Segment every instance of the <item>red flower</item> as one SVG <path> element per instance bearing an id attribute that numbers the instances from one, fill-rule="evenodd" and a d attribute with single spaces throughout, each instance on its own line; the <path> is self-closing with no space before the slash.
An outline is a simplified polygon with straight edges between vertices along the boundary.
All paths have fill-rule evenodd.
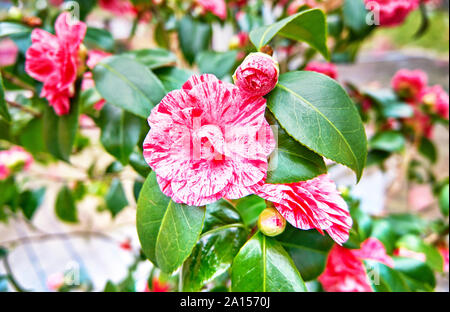
<path id="1" fill-rule="evenodd" d="M 365 0 L 366 8 L 373 12 L 376 21 L 378 19 L 380 26 L 395 26 L 403 23 L 407 16 L 419 6 L 419 0 Z"/>
<path id="2" fill-rule="evenodd" d="M 144 292 L 169 292 L 170 290 L 170 284 L 167 283 L 159 280 L 156 276 L 152 280 L 152 286 L 150 290 L 149 286 L 147 282 Z"/>
<path id="3" fill-rule="evenodd" d="M 424 90 L 420 96 L 420 101 L 427 106 L 431 107 L 432 111 L 440 116 L 445 119 L 449 119 L 449 96 L 445 90 L 439 85 L 434 85 L 436 86 L 429 87 Z"/>
<path id="4" fill-rule="evenodd" d="M 231 84 L 220 81 L 213 75 L 206 74 L 201 76 L 193 76 L 183 85 L 182 89 L 170 92 L 152 111 L 148 121 L 151 128 L 144 142 L 144 156 L 147 162 L 156 173 L 158 182 L 163 193 L 172 198 L 177 203 L 200 206 L 213 202 L 223 197 L 234 199 L 249 195 L 256 184 L 262 184 L 267 172 L 267 159 L 275 145 L 273 134 L 264 116 L 266 101 L 261 97 L 251 98 L 243 97 L 238 88 Z"/>
<path id="5" fill-rule="evenodd" d="M 201 7 L 203 10 L 211 12 L 214 15 L 218 17 L 223 20 L 225 20 L 227 16 L 227 9 L 226 4 L 224 0 L 196 0 L 197 5 Z"/>
<path id="6" fill-rule="evenodd" d="M 311 180 L 288 184 L 266 184 L 256 188 L 255 193 L 259 196 L 274 203 L 275 207 L 288 222 L 295 227 L 305 230 L 316 229 L 323 234 L 324 229 L 339 245 L 347 241 L 352 224 L 352 220 L 349 213 L 347 205 L 338 192 L 334 183 L 327 175 L 322 175 Z"/>
<path id="7" fill-rule="evenodd" d="M 128 0 L 99 0 L 99 6 L 103 9 L 108 11 L 118 16 L 123 16 L 128 14 L 132 16 L 136 16 L 136 11 L 132 3 Z"/>
<path id="8" fill-rule="evenodd" d="M 86 32 L 86 25 L 82 22 L 72 23 L 70 13 L 65 12 L 58 17 L 55 24 L 55 28 L 56 36 L 40 29 L 34 29 L 31 35 L 32 44 L 26 53 L 26 71 L 30 76 L 39 81 L 43 82 L 44 86 L 41 92 L 41 97 L 45 97 L 58 115 L 63 115 L 69 113 L 70 109 L 70 98 L 74 93 L 74 85 L 77 75 L 77 70 L 80 63 L 79 53 L 81 44 Z"/>
<path id="9" fill-rule="evenodd" d="M 415 100 L 418 96 L 426 87 L 428 82 L 428 78 L 426 73 L 420 70 L 415 70 L 411 71 L 406 69 L 400 69 L 394 76 L 391 81 L 391 85 L 394 90 L 399 96 L 408 100 Z"/>
<path id="10" fill-rule="evenodd" d="M 321 275 L 319 279 L 325 291 L 330 292 L 373 292 L 363 264 L 362 260 L 367 259 L 378 261 L 388 266 L 393 267 L 393 260 L 388 256 L 382 243 L 375 238 L 370 238 L 361 244 L 361 248 L 357 250 L 347 249 L 336 244 L 329 253 L 325 270 Z"/>
<path id="11" fill-rule="evenodd" d="M 334 79 L 337 79 L 338 75 L 337 69 L 335 64 L 330 63 L 316 62 L 310 62 L 305 68 L 306 71 L 312 71 L 324 74 Z"/>
<path id="12" fill-rule="evenodd" d="M 253 96 L 263 96 L 270 92 L 276 85 L 278 81 L 279 73 L 278 63 L 270 56 L 263 53 L 258 52 L 249 54 L 242 63 L 236 70 L 233 77 L 236 86 L 244 93 Z"/>

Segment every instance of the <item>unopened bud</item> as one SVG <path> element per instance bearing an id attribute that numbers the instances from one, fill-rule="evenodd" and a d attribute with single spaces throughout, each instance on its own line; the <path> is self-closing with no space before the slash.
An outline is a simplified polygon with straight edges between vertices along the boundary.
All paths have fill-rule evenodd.
<path id="1" fill-rule="evenodd" d="M 15 20 L 21 20 L 22 18 L 22 14 L 21 10 L 17 7 L 16 6 L 12 6 L 8 11 L 8 18 Z"/>
<path id="2" fill-rule="evenodd" d="M 282 215 L 274 208 L 266 208 L 260 213 L 258 221 L 258 228 L 264 235 L 273 237 L 278 235 L 284 232 L 286 225 L 286 221 Z"/>

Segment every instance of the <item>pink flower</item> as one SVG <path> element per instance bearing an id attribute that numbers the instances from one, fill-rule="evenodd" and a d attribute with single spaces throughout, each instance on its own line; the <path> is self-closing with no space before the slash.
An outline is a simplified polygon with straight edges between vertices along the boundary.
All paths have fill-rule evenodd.
<path id="1" fill-rule="evenodd" d="M 114 14 L 115 15 L 120 16 L 129 15 L 134 16 L 136 15 L 136 11 L 132 3 L 128 0 L 99 0 L 99 6 L 103 9 L 108 11 Z"/>
<path id="2" fill-rule="evenodd" d="M 352 223 L 347 205 L 340 195 L 334 182 L 326 175 L 322 175 L 311 180 L 288 184 L 265 184 L 256 188 L 255 193 L 259 196 L 269 201 L 273 202 L 275 207 L 288 222 L 295 227 L 305 230 L 316 229 L 323 234 L 324 229 L 338 244 L 343 244 L 348 238 Z"/>
<path id="3" fill-rule="evenodd" d="M 65 278 L 63 273 L 59 272 L 55 273 L 54 273 L 48 276 L 47 281 L 47 285 L 48 289 L 55 291 L 59 290 L 64 284 L 64 280 Z"/>
<path id="4" fill-rule="evenodd" d="M 263 96 L 270 92 L 277 84 L 279 75 L 279 69 L 278 64 L 270 55 L 258 52 L 249 54 L 236 70 L 233 76 L 234 81 L 236 86 L 244 93 L 251 96 Z"/>
<path id="5" fill-rule="evenodd" d="M 209 12 L 223 20 L 225 20 L 227 16 L 227 9 L 226 4 L 224 0 L 196 0 L 196 4 L 201 7 L 204 11 L 209 11 Z"/>
<path id="6" fill-rule="evenodd" d="M 393 255 L 399 257 L 409 258 L 413 259 L 423 262 L 427 261 L 426 260 L 426 256 L 424 253 L 418 252 L 413 251 L 408 249 L 404 247 L 399 247 L 394 250 Z"/>
<path id="7" fill-rule="evenodd" d="M 410 127 L 417 136 L 420 137 L 424 136 L 428 138 L 431 138 L 433 134 L 433 126 L 431 118 L 417 107 L 413 106 L 414 113 L 412 117 L 405 119 L 404 120 L 404 124 Z"/>
<path id="8" fill-rule="evenodd" d="M 8 150 L 4 150 L 0 151 L 0 180 L 6 179 L 12 173 L 17 172 L 23 169 L 28 170 L 33 162 L 33 159 L 30 153 L 29 153 L 19 146 L 14 146 Z"/>
<path id="9" fill-rule="evenodd" d="M 443 272 L 449 272 L 449 249 L 445 245 L 441 245 L 437 247 L 440 253 L 443 258 Z"/>
<path id="10" fill-rule="evenodd" d="M 391 85 L 394 90 L 399 96 L 408 100 L 412 100 L 416 99 L 421 92 L 426 88 L 428 82 L 428 78 L 426 73 L 420 70 L 414 70 L 400 69 L 394 76 L 391 81 Z"/>
<path id="11" fill-rule="evenodd" d="M 407 16 L 419 6 L 419 0 L 365 0 L 365 4 L 367 9 L 374 13 L 376 21 L 379 17 L 379 24 L 382 26 L 395 26 L 403 23 Z"/>
<path id="12" fill-rule="evenodd" d="M 335 64 L 322 62 L 310 62 L 305 68 L 306 71 L 312 71 L 324 74 L 334 79 L 337 79 L 338 75 L 337 68 Z"/>
<path id="13" fill-rule="evenodd" d="M 15 43 L 11 39 L 7 38 L 0 40 L 0 67 L 4 67 L 9 66 L 15 64 L 17 58 L 18 52 L 18 48 Z"/>
<path id="14" fill-rule="evenodd" d="M 81 44 L 86 32 L 86 25 L 82 22 L 70 22 L 71 17 L 70 13 L 66 12 L 59 15 L 55 24 L 55 28 L 56 36 L 40 29 L 34 29 L 31 35 L 32 43 L 31 47 L 26 51 L 26 71 L 30 76 L 39 81 L 43 82 L 44 86 L 41 92 L 41 97 L 45 97 L 58 115 L 63 115 L 69 113 L 70 109 L 70 103 L 69 99 L 74 95 L 74 83 L 76 79 L 78 67 L 81 63 L 79 53 Z"/>
<path id="15" fill-rule="evenodd" d="M 262 97 L 244 98 L 238 88 L 229 83 L 219 81 L 214 75 L 193 76 L 183 85 L 182 89 L 170 92 L 152 111 L 148 121 L 151 128 L 144 142 L 144 156 L 147 162 L 156 173 L 158 182 L 162 192 L 178 203 L 200 206 L 213 202 L 223 197 L 234 199 L 249 195 L 256 184 L 262 184 L 266 176 L 267 168 L 267 159 L 275 145 L 273 134 L 264 116 L 266 100 Z"/>
<path id="16" fill-rule="evenodd" d="M 318 5 L 317 4 L 315 0 L 293 0 L 295 1 L 291 2 L 287 9 L 287 14 L 289 15 L 293 15 L 297 13 L 302 7 L 310 8 L 314 8 Z"/>
<path id="17" fill-rule="evenodd" d="M 420 101 L 424 104 L 432 108 L 433 112 L 434 112 L 440 116 L 445 119 L 449 119 L 449 96 L 445 90 L 439 85 L 434 85 L 436 86 L 429 87 L 424 90 L 423 91 L 420 97 Z"/>
<path id="18" fill-rule="evenodd" d="M 160 280 L 158 277 L 154 277 L 152 280 L 152 286 L 150 290 L 148 283 L 146 285 L 144 292 L 169 292 L 170 290 L 170 284 Z"/>
<path id="19" fill-rule="evenodd" d="M 372 292 L 369 279 L 366 273 L 362 260 L 368 259 L 380 262 L 390 267 L 394 265 L 393 260 L 386 253 L 384 246 L 375 238 L 370 238 L 361 244 L 361 248 L 357 250 L 347 249 L 338 245 L 334 245 L 328 256 L 326 267 L 324 272 L 320 275 L 319 280 L 323 286 L 324 290 L 328 292 Z"/>
<path id="20" fill-rule="evenodd" d="M 88 57 L 86 63 L 87 67 L 92 70 L 100 61 L 107 57 L 111 56 L 112 54 L 99 50 L 92 50 L 88 52 Z M 92 75 L 92 72 L 86 72 L 83 76 L 82 86 L 82 90 L 86 90 L 94 87 L 95 85 Z M 95 110 L 99 110 L 103 107 L 106 102 L 103 98 L 93 105 Z"/>

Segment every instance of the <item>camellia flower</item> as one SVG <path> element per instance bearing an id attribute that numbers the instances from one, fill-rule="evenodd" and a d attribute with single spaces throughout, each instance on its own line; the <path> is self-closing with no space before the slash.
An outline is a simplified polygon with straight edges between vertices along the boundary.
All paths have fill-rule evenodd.
<path id="1" fill-rule="evenodd" d="M 418 8 L 419 4 L 419 0 L 365 0 L 365 4 L 367 9 L 371 11 L 375 16 L 375 20 L 378 21 L 381 26 L 395 26 L 403 23 L 407 16 L 413 11 Z"/>
<path id="2" fill-rule="evenodd" d="M 69 113 L 70 109 L 70 99 L 74 94 L 74 83 L 76 79 L 78 67 L 81 65 L 80 54 L 80 46 L 85 35 L 87 26 L 82 22 L 75 22 L 71 21 L 71 15 L 67 12 L 63 12 L 57 19 L 55 25 L 56 36 L 40 29 L 33 29 L 31 36 L 32 44 L 26 53 L 26 63 L 25 68 L 27 73 L 36 80 L 43 82 L 44 86 L 41 92 L 41 97 L 45 97 L 58 115 L 63 115 Z"/>
<path id="3" fill-rule="evenodd" d="M 155 172 L 161 191 L 178 203 L 200 206 L 213 202 L 223 197 L 233 199 L 241 198 L 251 193 L 254 186 L 263 183 L 267 170 L 267 158 L 275 147 L 273 134 L 264 116 L 266 101 L 261 97 L 244 97 L 236 86 L 219 80 L 213 75 L 206 74 L 201 76 L 193 76 L 183 85 L 182 89 L 170 92 L 152 111 L 148 121 L 151 128 L 144 142 L 144 156 L 146 161 Z"/>
<path id="4" fill-rule="evenodd" d="M 115 15 L 120 16 L 129 15 L 134 17 L 137 13 L 131 1 L 127 0 L 99 0 L 98 2 L 100 7 L 103 9 L 112 13 Z"/>
<path id="5" fill-rule="evenodd" d="M 288 184 L 265 184 L 254 191 L 257 195 L 273 203 L 275 207 L 288 222 L 295 227 L 303 230 L 316 229 L 320 232 L 326 231 L 339 245 L 347 241 L 352 224 L 352 220 L 346 203 L 340 195 L 334 182 L 326 175 L 322 175 L 311 180 Z"/>
<path id="6" fill-rule="evenodd" d="M 7 38 L 0 40 L 0 67 L 4 67 L 9 66 L 15 64 L 17 58 L 18 52 L 18 48 L 16 44 L 11 39 Z"/>
<path id="7" fill-rule="evenodd" d="M 100 61 L 107 57 L 112 55 L 112 54 L 99 50 L 92 50 L 88 52 L 88 57 L 86 63 L 87 67 L 92 70 Z M 82 86 L 82 90 L 86 90 L 94 87 L 95 85 L 92 74 L 92 72 L 86 72 L 83 76 Z M 94 109 L 99 110 L 103 107 L 106 102 L 103 98 L 96 103 L 94 105 Z"/>
<path id="8" fill-rule="evenodd" d="M 418 107 L 414 106 L 413 108 L 414 112 L 413 116 L 409 118 L 404 119 L 404 124 L 410 127 L 417 136 L 420 137 L 424 136 L 430 139 L 433 135 L 433 126 L 432 121 L 430 116 L 421 111 Z"/>
<path id="9" fill-rule="evenodd" d="M 408 100 L 415 100 L 423 91 L 426 87 L 428 82 L 428 78 L 426 73 L 420 70 L 414 70 L 400 69 L 394 76 L 391 81 L 391 85 L 395 92 L 401 97 Z"/>
<path id="10" fill-rule="evenodd" d="M 226 4 L 224 0 L 196 0 L 196 4 L 205 11 L 209 11 L 209 12 L 223 20 L 225 20 L 227 16 L 227 9 Z"/>
<path id="11" fill-rule="evenodd" d="M 315 0 L 295 0 L 291 2 L 287 9 L 287 13 L 288 15 L 292 15 L 296 14 L 299 10 L 299 9 L 303 7 L 310 8 L 314 8 L 318 5 L 317 4 Z"/>
<path id="12" fill-rule="evenodd" d="M 356 250 L 349 249 L 336 245 L 332 248 L 328 256 L 326 267 L 324 272 L 320 275 L 318 279 L 321 283 L 325 291 L 330 292 L 372 292 L 369 279 L 364 268 L 363 260 L 368 259 L 378 261 L 390 267 L 394 265 L 392 258 L 388 256 L 382 243 L 375 238 L 369 238 L 361 244 L 361 248 Z"/>
<path id="13" fill-rule="evenodd" d="M 422 91 L 421 97 L 420 101 L 424 104 L 430 107 L 434 112 L 440 116 L 445 119 L 449 119 L 449 96 L 447 92 L 439 85 L 434 85 L 436 86 L 429 87 Z"/>
<path id="14" fill-rule="evenodd" d="M 33 159 L 30 153 L 29 153 L 19 146 L 15 146 L 7 150 L 0 151 L 0 180 L 6 179 L 11 173 L 19 171 L 23 169 L 27 171 L 33 162 Z"/>
<path id="15" fill-rule="evenodd" d="M 337 68 L 335 64 L 323 62 L 310 62 L 305 68 L 306 71 L 312 71 L 316 72 L 321 73 L 330 77 L 330 78 L 337 79 L 338 75 Z"/>
<path id="16" fill-rule="evenodd" d="M 263 96 L 270 92 L 277 84 L 279 75 L 279 67 L 277 62 L 269 55 L 259 52 L 249 54 L 236 70 L 233 76 L 234 81 L 236 86 L 244 93 L 251 96 Z"/>

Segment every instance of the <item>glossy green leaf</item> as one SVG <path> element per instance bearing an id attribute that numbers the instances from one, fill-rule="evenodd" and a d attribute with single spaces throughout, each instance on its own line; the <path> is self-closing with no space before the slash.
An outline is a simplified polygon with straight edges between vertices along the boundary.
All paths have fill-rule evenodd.
<path id="1" fill-rule="evenodd" d="M 195 58 L 199 53 L 208 49 L 212 34 L 212 29 L 210 24 L 203 22 L 199 20 L 196 20 L 188 15 L 185 15 L 178 23 L 177 27 L 178 33 L 178 37 L 181 49 L 187 61 L 191 64 L 194 62 Z"/>
<path id="2" fill-rule="evenodd" d="M 69 114 L 60 116 L 56 115 L 53 108 L 49 106 L 46 107 L 43 118 L 43 132 L 44 130 L 43 138 L 48 151 L 55 157 L 68 162 L 71 155 L 78 127 L 79 115 L 79 102 L 77 98 L 74 98 L 71 102 L 71 106 Z"/>
<path id="3" fill-rule="evenodd" d="M 116 178 L 112 180 L 111 185 L 105 198 L 106 205 L 107 209 L 111 212 L 112 216 L 114 217 L 120 212 L 128 205 L 128 201 L 125 194 L 121 181 Z"/>
<path id="4" fill-rule="evenodd" d="M 443 268 L 443 259 L 439 251 L 435 247 L 430 245 L 426 243 L 416 235 L 406 235 L 399 240 L 396 244 L 397 247 L 401 247 L 417 252 L 425 254 L 426 258 L 426 263 L 434 270 L 438 272 L 442 272 Z"/>
<path id="5" fill-rule="evenodd" d="M 155 73 L 164 85 L 166 92 L 169 92 L 173 90 L 180 89 L 182 86 L 194 73 L 188 70 L 175 67 L 170 67 L 168 68 L 162 68 L 155 71 Z"/>
<path id="6" fill-rule="evenodd" d="M 310 230 L 306 231 L 298 229 L 288 225 L 284 233 L 276 237 L 276 238 L 291 256 L 298 270 L 305 281 L 309 281 L 317 278 L 324 270 L 326 265 L 328 254 L 334 244 L 333 240 L 328 236 L 321 235 L 317 230 Z"/>
<path id="7" fill-rule="evenodd" d="M 414 113 L 412 107 L 408 104 L 399 100 L 396 94 L 392 90 L 388 89 L 383 89 L 379 90 L 365 90 L 363 94 L 373 101 L 379 108 L 384 118 L 405 118 L 412 117 L 413 113 Z"/>
<path id="8" fill-rule="evenodd" d="M 214 229 L 218 227 L 222 227 L 231 224 L 243 223 L 239 214 L 232 205 L 232 204 L 223 199 L 217 201 L 208 205 L 207 206 L 204 224 L 203 229 L 203 233 Z"/>
<path id="9" fill-rule="evenodd" d="M 406 143 L 405 139 L 401 133 L 396 131 L 385 131 L 376 134 L 375 136 L 370 139 L 369 146 L 373 149 L 380 150 L 390 152 L 398 152 L 404 150 Z"/>
<path id="10" fill-rule="evenodd" d="M 393 269 L 377 261 L 371 260 L 364 260 L 364 263 L 369 280 L 372 287 L 374 291 L 379 292 L 406 292 L 411 290 L 401 274 Z"/>
<path id="11" fill-rule="evenodd" d="M 359 36 L 362 36 L 366 34 L 370 31 L 370 27 L 367 23 L 366 18 L 369 13 L 365 6 L 364 0 L 345 0 L 343 7 L 343 17 L 344 25 L 346 26 Z"/>
<path id="12" fill-rule="evenodd" d="M 84 41 L 88 48 L 93 49 L 99 49 L 111 52 L 114 50 L 115 42 L 113 37 L 110 32 L 102 28 L 88 27 L 86 33 Z"/>
<path id="13" fill-rule="evenodd" d="M 239 212 L 243 220 L 246 225 L 251 226 L 255 225 L 261 212 L 266 208 L 265 200 L 255 195 L 250 195 L 239 199 L 236 203 L 236 208 Z"/>
<path id="14" fill-rule="evenodd" d="M 197 242 L 202 229 L 205 215 L 205 209 L 200 207 L 193 207 L 175 203 L 161 192 L 156 180 L 156 173 L 150 173 L 141 190 L 138 202 L 137 217 L 137 229 L 143 251 L 148 258 L 164 272 L 170 273 L 178 269 L 189 255 Z"/>
<path id="15" fill-rule="evenodd" d="M 43 201 L 46 189 L 44 188 L 39 188 L 41 189 L 33 190 L 28 190 L 20 194 L 19 203 L 20 206 L 24 215 L 28 220 L 32 219 L 36 211 L 42 203 Z"/>
<path id="16" fill-rule="evenodd" d="M 182 279 L 183 283 L 183 291 L 198 291 L 208 282 L 212 280 L 230 268 L 234 258 L 246 240 L 247 236 L 247 232 L 242 224 L 228 224 L 214 229 L 202 234 L 192 253 L 183 265 Z"/>
<path id="17" fill-rule="evenodd" d="M 140 133 L 144 120 L 130 113 L 108 103 L 106 103 L 100 112 L 100 116 L 97 123 L 101 129 L 101 135 L 100 139 L 103 146 L 105 147 L 106 151 L 112 155 L 124 165 L 128 164 L 130 156 L 138 142 Z"/>
<path id="18" fill-rule="evenodd" d="M 213 74 L 220 79 L 226 76 L 231 76 L 235 63 L 236 63 L 237 51 L 232 51 L 224 52 L 204 51 L 197 55 L 196 62 L 201 73 L 206 73 Z"/>
<path id="19" fill-rule="evenodd" d="M 20 23 L 10 22 L 0 22 L 0 38 L 20 33 L 25 33 L 30 32 L 30 28 Z"/>
<path id="20" fill-rule="evenodd" d="M 402 274 L 404 279 L 411 289 L 413 291 L 417 291 L 424 290 L 422 291 L 432 290 L 436 285 L 436 281 L 434 273 L 429 266 L 421 261 L 415 259 L 409 258 L 404 258 L 394 257 L 394 269 Z"/>
<path id="21" fill-rule="evenodd" d="M 270 158 L 269 167 L 266 182 L 276 184 L 291 183 L 308 180 L 327 172 L 327 169 L 324 161 L 322 157 L 299 143 L 287 134 L 285 130 L 281 128 L 276 120 L 269 111 L 266 115 L 267 120 L 271 126 L 277 141 L 276 148 Z"/>
<path id="22" fill-rule="evenodd" d="M 233 261 L 231 281 L 232 281 L 232 291 L 239 292 L 303 292 L 307 291 L 303 280 L 289 255 L 279 243 L 275 240 L 265 236 L 258 231 L 241 249 Z"/>
<path id="23" fill-rule="evenodd" d="M 442 187 L 439 194 L 439 206 L 441 211 L 444 216 L 448 216 L 449 214 L 449 185 L 448 183 Z"/>
<path id="24" fill-rule="evenodd" d="M 436 147 L 433 142 L 429 139 L 425 137 L 422 137 L 420 141 L 419 148 L 418 150 L 420 154 L 426 158 L 433 164 L 437 163 L 438 157 L 438 152 Z"/>
<path id="25" fill-rule="evenodd" d="M 22 130 L 19 135 L 19 140 L 21 145 L 27 150 L 32 153 L 44 152 L 46 151 L 46 147 L 44 139 L 43 132 L 44 127 L 42 118 L 35 118 L 30 121 Z"/>
<path id="26" fill-rule="evenodd" d="M 319 154 L 337 162 L 345 165 L 354 170 L 359 181 L 363 171 L 367 155 L 367 141 L 363 125 L 360 116 L 353 103 L 343 88 L 334 80 L 324 75 L 313 72 L 304 71 L 302 72 L 292 72 L 280 75 L 278 86 L 269 94 L 267 103 L 268 107 L 285 131 L 291 136 L 302 144 Z"/>
<path id="27" fill-rule="evenodd" d="M 57 196 L 55 206 L 55 210 L 57 217 L 63 221 L 70 223 L 78 223 L 77 211 L 74 199 L 71 190 L 67 186 L 63 186 L 59 192 Z"/>
<path id="28" fill-rule="evenodd" d="M 2 77 L 0 73 L 0 116 L 7 120 L 8 121 L 12 120 L 11 119 L 7 106 L 5 99 L 5 95 Z"/>
<path id="29" fill-rule="evenodd" d="M 165 49 L 161 49 L 147 49 L 135 50 L 127 52 L 121 55 L 129 57 L 143 64 L 152 70 L 157 68 L 173 66 L 176 64 L 177 60 L 176 56 L 172 52 Z"/>
<path id="30" fill-rule="evenodd" d="M 371 236 L 372 236 L 376 238 L 383 243 L 388 253 L 392 253 L 395 247 L 395 242 L 398 236 L 397 235 L 392 226 L 387 220 L 380 219 L 378 220 L 374 220 L 373 223 L 372 231 Z"/>
<path id="31" fill-rule="evenodd" d="M 103 60 L 94 68 L 93 72 L 96 88 L 102 96 L 107 102 L 143 118 L 147 118 L 152 108 L 159 103 L 166 93 L 160 80 L 144 65 L 135 60 L 125 56 L 112 56 Z"/>
<path id="32" fill-rule="evenodd" d="M 325 58 L 329 59 L 329 53 L 326 45 L 327 27 L 325 14 L 320 9 L 312 9 L 303 11 L 283 19 L 271 25 L 260 27 L 250 32 L 250 39 L 255 46 L 259 50 L 271 40 L 276 34 L 290 39 L 305 42 L 322 54 Z"/>
<path id="33" fill-rule="evenodd" d="M 151 171 L 151 169 L 149 166 L 146 162 L 141 151 L 134 151 L 130 156 L 129 162 L 133 169 L 139 174 L 143 177 L 146 178 Z"/>

